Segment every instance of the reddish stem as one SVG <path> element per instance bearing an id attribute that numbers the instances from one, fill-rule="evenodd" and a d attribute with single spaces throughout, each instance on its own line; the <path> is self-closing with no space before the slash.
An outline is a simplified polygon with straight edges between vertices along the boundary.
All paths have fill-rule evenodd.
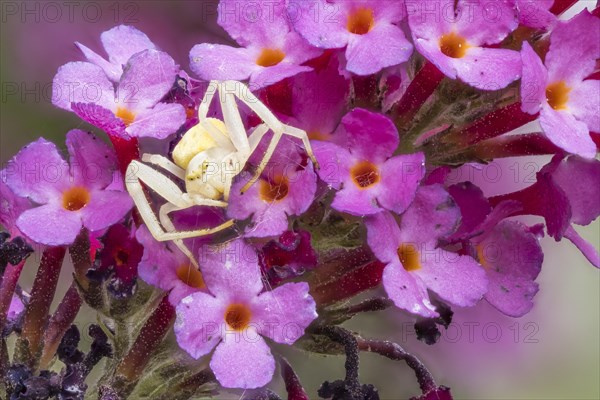
<path id="1" fill-rule="evenodd" d="M 33 358 L 28 361 L 35 360 L 40 350 L 40 343 L 48 318 L 48 313 L 55 294 L 57 284 L 66 250 L 65 247 L 49 247 L 44 251 L 37 274 L 34 281 L 30 300 L 26 308 L 25 313 L 22 333 L 21 337 L 28 341 L 29 356 Z"/>
<path id="2" fill-rule="evenodd" d="M 411 120 L 418 111 L 435 90 L 443 79 L 445 75 L 433 64 L 427 61 L 415 76 L 397 106 L 395 112 L 399 117 L 400 124 L 404 124 Z"/>
<path id="3" fill-rule="evenodd" d="M 481 159 L 489 159 L 524 156 L 553 154 L 560 153 L 563 151 L 551 142 L 541 133 L 532 133 L 530 134 L 517 135 L 497 138 L 481 142 L 476 145 L 472 148 L 475 156 Z"/>
<path id="4" fill-rule="evenodd" d="M 373 261 L 348 272 L 339 278 L 335 280 L 322 285 L 314 286 L 311 290 L 311 294 L 318 305 L 323 306 L 348 298 L 379 285 L 381 281 L 383 270 L 386 265 L 378 261 Z"/>
<path id="5" fill-rule="evenodd" d="M 371 339 L 366 339 L 356 336 L 358 347 L 361 351 L 367 351 L 379 354 L 393 360 L 404 360 L 407 364 L 415 373 L 421 389 L 424 394 L 436 390 L 437 386 L 432 375 L 423 363 L 415 356 L 405 351 L 401 346 L 396 343 Z"/>
<path id="6" fill-rule="evenodd" d="M 109 138 L 111 141 L 115 150 L 119 164 L 120 169 L 123 175 L 125 175 L 128 166 L 131 162 L 133 160 L 139 159 L 139 150 L 138 139 L 135 137 L 124 138 L 117 135 L 109 134 Z"/>
<path id="7" fill-rule="evenodd" d="M 8 264 L 3 275 L 2 280 L 0 283 L 0 333 L 4 330 L 6 322 L 7 315 L 17 283 L 26 260 L 22 260 L 19 264 L 15 265 Z"/>
<path id="8" fill-rule="evenodd" d="M 65 333 L 70 327 L 79 311 L 82 304 L 82 300 L 77 289 L 77 284 L 73 282 L 50 320 L 44 335 L 44 346 L 39 368 L 44 370 L 54 356 L 59 345 Z"/>
<path id="9" fill-rule="evenodd" d="M 549 11 L 557 16 L 563 13 L 577 2 L 579 0 L 554 0 L 554 2 L 552 6 Z"/>
<path id="10" fill-rule="evenodd" d="M 498 109 L 484 116 L 469 126 L 461 130 L 450 135 L 450 140 L 461 146 L 468 146 L 479 142 L 483 140 L 490 139 L 509 132 L 526 124 L 536 119 L 538 115 L 532 115 L 521 111 L 521 103 L 517 102 L 508 106 Z"/>
<path id="11" fill-rule="evenodd" d="M 153 352 L 163 339 L 170 327 L 175 315 L 175 310 L 168 300 L 168 295 L 166 295 L 145 323 L 134 343 L 117 368 L 117 374 L 125 377 L 128 382 L 136 382 L 149 360 Z"/>
<path id="12" fill-rule="evenodd" d="M 288 392 L 288 400 L 310 400 L 302 385 L 298 377 L 292 367 L 284 357 L 280 357 L 279 361 L 281 368 L 281 373 L 285 383 L 287 394 Z"/>

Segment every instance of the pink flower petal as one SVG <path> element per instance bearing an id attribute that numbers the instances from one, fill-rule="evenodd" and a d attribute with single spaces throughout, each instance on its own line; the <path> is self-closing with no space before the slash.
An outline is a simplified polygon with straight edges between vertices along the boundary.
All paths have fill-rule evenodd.
<path id="1" fill-rule="evenodd" d="M 82 228 L 81 218 L 79 213 L 65 210 L 55 203 L 51 203 L 24 211 L 17 220 L 17 227 L 28 237 L 35 242 L 46 245 L 53 246 L 67 245 L 72 244 Z"/>
<path id="2" fill-rule="evenodd" d="M 241 334 L 228 334 L 222 343 L 218 345 L 211 359 L 210 366 L 221 386 L 231 388 L 252 389 L 264 386 L 271 381 L 275 370 L 275 361 L 272 355 L 269 347 L 261 337 L 255 333 L 245 332 Z"/>
<path id="3" fill-rule="evenodd" d="M 559 147 L 568 152 L 579 155 L 586 158 L 594 158 L 596 155 L 596 146 L 589 134 L 589 129 L 585 123 L 577 120 L 571 113 L 566 110 L 554 110 L 547 104 L 542 107 L 540 115 L 540 123 L 543 131 L 547 138 Z"/>
<path id="4" fill-rule="evenodd" d="M 178 345 L 194 358 L 197 359 L 207 354 L 221 341 L 225 327 L 224 318 L 227 307 L 227 304 L 222 300 L 203 292 L 196 292 L 183 299 L 176 307 L 176 321 L 174 325 L 174 330 Z"/>
<path id="5" fill-rule="evenodd" d="M 291 345 L 303 335 L 305 330 L 317 316 L 315 303 L 313 299 L 309 294 L 309 289 L 308 284 L 304 282 L 298 283 L 288 283 L 278 287 L 273 290 L 264 292 L 254 300 L 251 307 L 253 316 L 253 322 L 258 324 L 259 333 L 272 339 L 276 342 Z"/>
<path id="6" fill-rule="evenodd" d="M 445 300 L 455 305 L 466 307 L 475 305 L 483 296 L 487 292 L 488 281 L 484 270 L 471 256 L 463 256 L 440 249 L 434 250 L 430 250 L 434 247 L 431 243 L 421 249 L 420 253 L 422 268 L 412 272 L 421 279 L 428 288 L 432 290 Z"/>
<path id="7" fill-rule="evenodd" d="M 62 190 L 66 189 L 70 184 L 69 166 L 59 153 L 56 145 L 40 137 L 38 140 L 22 148 L 9 162 L 3 172 L 3 178 L 11 190 L 20 197 L 27 197 L 37 203 L 43 204 L 55 199 L 60 198 Z"/>
<path id="8" fill-rule="evenodd" d="M 91 192 L 91 198 L 89 203 L 79 211 L 84 225 L 88 229 L 93 232 L 109 227 L 122 219 L 133 206 L 133 202 L 128 193 L 124 192 L 103 190 L 104 191 L 95 191 Z"/>
<path id="9" fill-rule="evenodd" d="M 263 285 L 257 256 L 254 248 L 248 245 L 243 240 L 239 239 L 227 243 L 226 245 L 215 248 L 204 246 L 200 251 L 199 262 L 204 279 L 208 289 L 212 293 L 219 296 L 234 296 L 242 300 L 250 300 L 263 290 Z"/>

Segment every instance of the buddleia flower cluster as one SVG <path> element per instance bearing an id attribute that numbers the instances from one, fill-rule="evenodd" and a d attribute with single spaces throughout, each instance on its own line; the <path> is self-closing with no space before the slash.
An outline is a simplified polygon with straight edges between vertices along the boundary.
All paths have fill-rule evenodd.
<path id="1" fill-rule="evenodd" d="M 523 316 L 533 308 L 544 255 L 539 239 L 545 235 L 577 247 L 594 267 L 600 267 L 599 252 L 579 235 L 574 227 L 591 224 L 600 214 L 600 69 L 600 9 L 585 10 L 569 19 L 558 19 L 575 1 L 541 0 L 296 0 L 260 1 L 220 0 L 217 22 L 237 45 L 199 43 L 190 50 L 189 60 L 176 60 L 135 27 L 120 25 L 100 34 L 102 47 L 75 42 L 82 56 L 58 68 L 53 81 L 52 104 L 98 129 L 68 131 L 64 147 L 41 138 L 22 148 L 1 170 L 1 220 L 0 353 L 2 399 L 193 399 L 237 393 L 254 399 L 379 399 L 378 388 L 360 381 L 359 352 L 371 352 L 406 363 L 422 388 L 414 399 L 451 399 L 450 382 L 438 381 L 418 358 L 395 342 L 366 337 L 343 326 L 353 316 L 392 308 L 412 318 L 422 340 L 433 344 L 454 313 L 485 301 L 510 318 Z M 471 180 L 453 181 L 451 174 L 463 165 L 481 166 L 500 158 L 548 155 L 531 186 L 489 197 Z M 323 383 L 317 393 L 308 393 L 281 349 L 289 346 L 308 353 L 345 357 L 346 376 Z M 20 272 L 34 267 L 32 250 L 41 255 L 32 287 L 19 285 Z M 52 310 L 59 274 L 66 268 L 72 285 Z M 243 151 L 249 154 L 229 176 L 215 160 L 238 160 Z M 78 348 L 82 332 L 93 340 L 88 352 Z M 276 393 L 271 382 L 284 381 L 286 393 Z M 320 359 L 306 355 L 306 362 L 318 367 Z M 284 136 L 277 127 L 294 127 Z"/>

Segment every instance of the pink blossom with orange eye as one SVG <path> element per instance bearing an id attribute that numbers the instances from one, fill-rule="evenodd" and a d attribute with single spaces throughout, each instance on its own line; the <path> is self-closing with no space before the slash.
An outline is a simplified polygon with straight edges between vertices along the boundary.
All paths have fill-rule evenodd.
<path id="1" fill-rule="evenodd" d="M 398 132 L 391 120 L 386 116 L 362 109 L 356 108 L 344 116 L 339 128 L 334 135 L 338 144 L 320 141 L 312 141 L 312 145 L 320 166 L 319 177 L 337 191 L 332 205 L 335 209 L 355 215 L 368 215 L 377 213 L 385 209 L 400 213 L 408 207 L 414 198 L 417 188 L 425 173 L 424 164 L 425 160 L 423 152 L 393 156 L 399 145 Z"/>
<path id="2" fill-rule="evenodd" d="M 204 43 L 194 46 L 190 52 L 190 66 L 193 72 L 203 80 L 229 80 L 248 81 L 251 88 L 256 89 L 271 85 L 301 72 L 309 71 L 313 68 L 301 65 L 305 62 L 320 55 L 321 51 L 311 46 L 299 35 L 290 26 L 283 0 L 254 2 L 251 6 L 259 8 L 253 13 L 251 7 L 245 7 L 245 3 L 238 0 L 222 0 L 219 5 L 219 13 L 218 22 L 241 47 L 233 47 L 225 45 Z M 262 11 L 267 9 L 273 10 L 268 13 Z"/>
<path id="3" fill-rule="evenodd" d="M 290 0 L 288 4 L 288 11 L 295 30 L 301 34 L 309 43 L 318 48 L 327 49 L 345 48 L 346 70 L 357 75 L 369 75 L 379 72 L 384 68 L 401 64 L 409 59 L 413 51 L 413 46 L 406 38 L 403 31 L 398 25 L 403 19 L 405 15 L 405 6 L 402 0 L 392 1 L 335 0 L 331 1 L 321 0 L 308 2 L 300 0 Z"/>
<path id="4" fill-rule="evenodd" d="M 16 222 L 17 228 L 30 239 L 35 242 L 52 246 L 72 244 L 83 226 L 93 232 L 102 230 L 120 221 L 134 205 L 128 194 L 117 187 L 111 187 L 116 169 L 116 156 L 112 150 L 90 133 L 77 130 L 73 130 L 68 133 L 66 142 L 70 157 L 70 164 L 65 161 L 54 144 L 41 138 L 23 148 L 8 164 L 3 173 L 7 186 L 18 196 L 26 198 L 39 205 L 21 213 Z"/>
<path id="5" fill-rule="evenodd" d="M 250 177 L 246 174 L 241 174 L 236 177 L 232 185 L 227 214 L 230 218 L 241 220 L 251 217 L 251 223 L 245 231 L 245 237 L 264 237 L 280 235 L 288 228 L 288 216 L 299 215 L 305 212 L 314 200 L 317 186 L 317 176 L 313 169 L 312 163 L 304 153 L 298 142 L 284 137 L 279 143 L 273 156 L 258 181 L 242 194 L 241 189 L 246 183 Z M 253 155 L 262 155 L 269 141 L 263 140 Z"/>
<path id="6" fill-rule="evenodd" d="M 514 0 L 502 0 L 491 2 L 482 0 L 473 2 L 468 0 L 422 0 L 407 4 L 409 25 L 417 51 L 435 65 L 449 78 L 458 79 L 476 88 L 484 90 L 500 90 L 521 77 L 521 59 L 519 53 L 513 50 L 498 48 L 491 46 L 503 41 L 518 25 L 518 11 Z"/>
<path id="7" fill-rule="evenodd" d="M 418 315 L 430 318 L 439 316 L 434 306 L 431 302 L 427 291 L 431 290 L 448 303 L 463 307 L 475 305 L 487 291 L 488 283 L 485 273 L 476 260 L 466 255 L 461 255 L 445 250 L 439 246 L 438 240 L 449 235 L 456 229 L 460 219 L 460 211 L 450 196 L 441 185 L 431 185 L 420 188 L 414 201 L 402 216 L 399 224 L 391 213 L 386 211 L 368 217 L 366 221 L 367 231 L 367 241 L 372 251 L 379 260 L 387 264 L 383 273 L 382 283 L 388 295 L 397 307 Z"/>
<path id="8" fill-rule="evenodd" d="M 179 345 L 194 358 L 200 358 L 215 349 L 211 359 L 210 366 L 220 384 L 224 387 L 249 389 L 263 386 L 271 381 L 275 368 L 275 359 L 262 336 L 266 336 L 275 342 L 290 345 L 303 335 L 306 328 L 317 317 L 315 302 L 309 294 L 307 282 L 287 283 L 269 291 L 264 290 L 260 269 L 255 251 L 242 240 L 235 240 L 216 250 L 207 247 L 202 250 L 199 261 L 208 292 L 198 291 L 182 299 L 176 308 L 177 317 L 174 330 Z"/>
<path id="9" fill-rule="evenodd" d="M 70 62 L 60 67 L 53 80 L 52 103 L 56 106 L 75 113 L 85 121 L 104 130 L 109 134 L 125 138 L 134 137 L 149 137 L 163 139 L 176 132 L 185 123 L 186 115 L 184 107 L 176 103 L 168 103 L 161 101 L 174 85 L 179 68 L 168 54 L 155 50 L 149 49 L 136 54 L 129 59 L 124 71 L 115 87 L 114 83 L 110 81 L 102 68 L 89 62 Z"/>
<path id="10" fill-rule="evenodd" d="M 553 31 L 550 37 L 550 47 L 544 63 L 528 43 L 524 43 L 521 53 L 523 61 L 523 77 L 521 83 L 521 92 L 523 93 L 522 110 L 530 114 L 540 114 L 539 121 L 545 136 L 557 146 L 568 152 L 588 158 L 595 158 L 597 146 L 590 136 L 590 132 L 600 132 L 600 82 L 596 79 L 587 79 L 596 69 L 596 61 L 600 56 L 600 44 L 597 39 L 600 34 L 600 18 L 594 16 L 585 10 L 569 21 L 560 23 Z"/>

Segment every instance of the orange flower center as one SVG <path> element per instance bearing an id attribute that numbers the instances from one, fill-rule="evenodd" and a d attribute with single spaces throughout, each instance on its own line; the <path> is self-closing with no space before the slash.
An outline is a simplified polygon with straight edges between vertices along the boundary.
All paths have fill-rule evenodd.
<path id="1" fill-rule="evenodd" d="M 378 169 L 375 165 L 368 161 L 361 161 L 353 166 L 350 171 L 351 176 L 355 184 L 361 189 L 365 189 L 374 185 L 378 183 L 380 179 L 380 175 Z"/>
<path id="2" fill-rule="evenodd" d="M 481 244 L 476 246 L 476 250 L 477 256 L 479 262 L 485 269 L 489 269 L 490 265 L 488 261 L 485 256 L 485 249 Z"/>
<path id="3" fill-rule="evenodd" d="M 117 109 L 116 116 L 122 120 L 126 126 L 129 126 L 135 119 L 135 114 L 128 109 L 124 107 L 118 107 Z"/>
<path id="4" fill-rule="evenodd" d="M 268 202 L 279 201 L 287 197 L 289 190 L 289 184 L 288 179 L 284 176 L 276 176 L 272 181 L 268 181 L 264 179 L 261 180 L 259 192 L 262 199 Z"/>
<path id="5" fill-rule="evenodd" d="M 348 16 L 347 26 L 347 30 L 352 33 L 359 35 L 363 35 L 367 33 L 373 28 L 374 24 L 373 10 L 369 8 L 359 8 Z"/>
<path id="6" fill-rule="evenodd" d="M 206 287 L 202 274 L 199 270 L 190 264 L 184 264 L 177 268 L 176 273 L 177 277 L 188 286 L 200 289 L 202 289 Z"/>
<path id="7" fill-rule="evenodd" d="M 87 205 L 91 199 L 91 195 L 87 189 L 83 187 L 74 187 L 69 189 L 63 193 L 63 208 L 69 211 L 77 211 L 81 209 Z"/>
<path id="8" fill-rule="evenodd" d="M 419 257 L 419 252 L 414 244 L 401 244 L 397 251 L 398 256 L 405 270 L 409 272 L 421 269 L 422 268 Z"/>
<path id="9" fill-rule="evenodd" d="M 269 67 L 274 66 L 280 63 L 285 57 L 285 53 L 278 49 L 272 49 L 264 48 L 256 61 L 256 64 L 263 67 Z"/>
<path id="10" fill-rule="evenodd" d="M 237 303 L 229 305 L 225 313 L 225 321 L 231 329 L 238 331 L 244 330 L 249 324 L 252 316 L 251 311 L 246 305 Z"/>
<path id="11" fill-rule="evenodd" d="M 441 52 L 445 55 L 452 58 L 460 58 L 464 57 L 468 48 L 470 47 L 465 39 L 461 36 L 453 32 L 451 32 L 445 35 L 442 35 L 439 42 Z"/>
<path id="12" fill-rule="evenodd" d="M 571 90 L 564 81 L 558 81 L 547 86 L 546 91 L 546 96 L 548 103 L 553 109 L 558 110 L 566 109 L 569 98 L 569 94 Z"/>

